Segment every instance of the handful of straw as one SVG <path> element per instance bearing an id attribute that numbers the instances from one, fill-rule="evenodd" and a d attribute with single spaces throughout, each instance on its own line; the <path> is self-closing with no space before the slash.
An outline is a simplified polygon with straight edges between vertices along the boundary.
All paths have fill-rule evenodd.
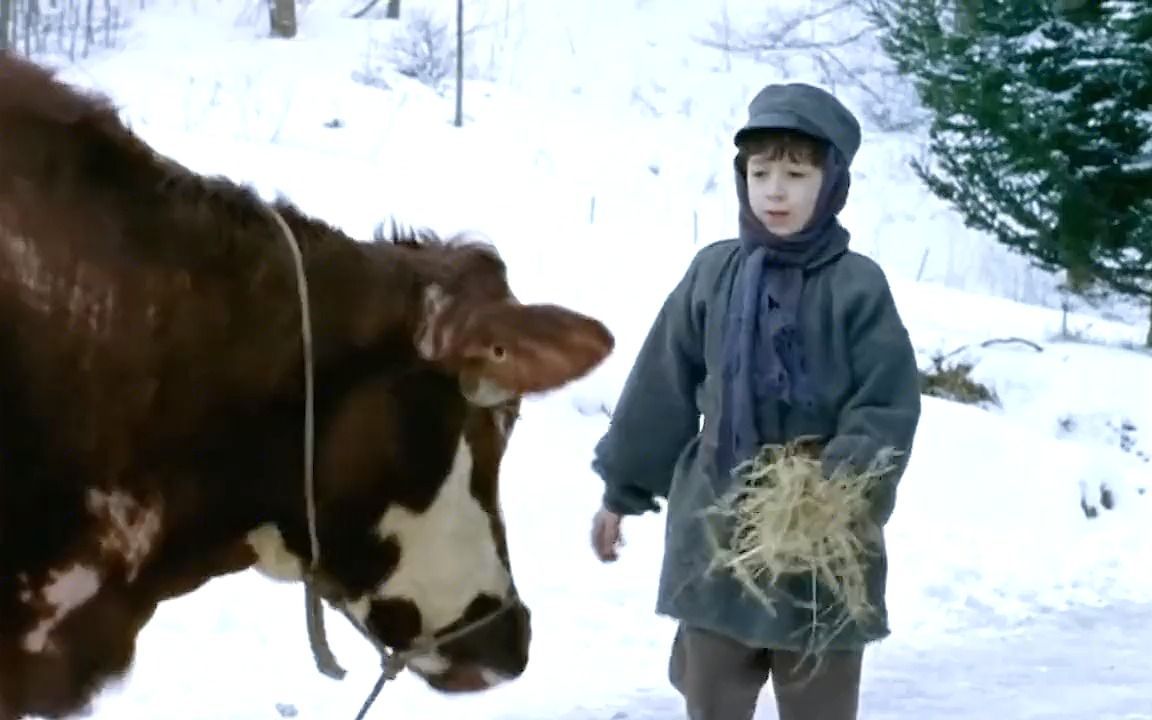
<path id="1" fill-rule="evenodd" d="M 866 472 L 856 475 L 842 468 L 826 479 L 811 442 L 802 439 L 787 445 L 766 445 L 757 456 L 736 468 L 737 488 L 722 499 L 714 511 L 730 520 L 731 536 L 727 542 L 715 542 L 715 564 L 726 569 L 772 611 L 773 607 L 764 585 L 777 586 L 785 576 L 806 575 L 825 588 L 832 596 L 834 608 L 841 610 L 837 626 L 849 620 L 864 621 L 873 609 L 867 598 L 866 559 L 880 532 L 871 514 L 870 490 L 890 469 L 890 451 L 879 454 Z M 814 615 L 818 611 L 814 598 L 796 599 L 798 603 L 811 602 Z"/>

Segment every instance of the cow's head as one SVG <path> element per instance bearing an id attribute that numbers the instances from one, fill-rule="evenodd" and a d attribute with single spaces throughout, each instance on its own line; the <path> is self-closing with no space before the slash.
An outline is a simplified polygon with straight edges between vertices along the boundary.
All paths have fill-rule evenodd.
<path id="1" fill-rule="evenodd" d="M 510 293 L 499 257 L 484 248 L 410 247 L 413 262 L 427 262 L 407 301 L 403 337 L 317 368 L 317 473 L 320 563 L 318 588 L 328 602 L 351 616 L 369 638 L 400 652 L 425 646 L 407 664 L 434 688 L 445 691 L 481 690 L 521 674 L 527 663 L 530 632 L 529 611 L 518 597 L 512 575 L 500 505 L 500 465 L 524 395 L 554 389 L 592 370 L 611 352 L 614 338 L 600 322 L 557 306 L 519 304 Z M 286 540 L 293 549 L 305 542 L 305 528 L 293 528 L 289 539 L 277 528 L 265 527 L 252 535 L 263 569 L 279 575 L 276 549 Z M 287 556 L 291 576 L 300 577 L 296 553 Z M 400 263 L 395 246 L 381 263 Z"/>

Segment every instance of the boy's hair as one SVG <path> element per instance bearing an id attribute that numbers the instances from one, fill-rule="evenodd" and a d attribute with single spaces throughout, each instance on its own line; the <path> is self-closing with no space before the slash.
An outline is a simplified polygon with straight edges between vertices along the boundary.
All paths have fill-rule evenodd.
<path id="1" fill-rule="evenodd" d="M 737 146 L 738 150 L 737 158 L 741 172 L 746 171 L 748 161 L 751 156 L 763 154 L 767 155 L 769 160 L 779 160 L 786 157 L 792 162 L 808 164 L 818 168 L 823 167 L 828 148 L 826 141 L 803 132 L 787 129 L 766 129 L 753 132 L 744 137 Z"/>

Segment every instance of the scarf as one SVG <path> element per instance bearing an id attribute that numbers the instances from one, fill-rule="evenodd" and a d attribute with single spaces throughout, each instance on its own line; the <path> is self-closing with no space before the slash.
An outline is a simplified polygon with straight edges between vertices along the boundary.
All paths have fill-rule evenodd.
<path id="1" fill-rule="evenodd" d="M 810 222 L 802 230 L 786 239 L 773 235 L 751 211 L 745 174 L 737 163 L 736 178 L 739 203 L 739 236 L 744 261 L 736 281 L 725 328 L 722 409 L 720 418 L 717 480 L 726 487 L 736 466 L 755 455 L 764 443 L 784 441 L 779 413 L 761 411 L 770 403 L 811 407 L 813 401 L 812 384 L 820 379 L 809 377 L 798 320 L 806 272 L 837 258 L 847 250 L 849 235 L 835 217 L 845 204 L 850 183 L 850 173 L 840 153 L 830 145 L 824 167 L 824 178 Z"/>

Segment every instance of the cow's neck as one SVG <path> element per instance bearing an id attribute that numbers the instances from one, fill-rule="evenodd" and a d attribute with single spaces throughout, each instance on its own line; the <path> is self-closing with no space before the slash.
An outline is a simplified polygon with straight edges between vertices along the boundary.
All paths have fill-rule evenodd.
<path id="1" fill-rule="evenodd" d="M 299 580 L 311 554 L 305 471 L 305 417 L 303 359 L 299 328 L 284 326 L 292 356 L 279 355 L 275 366 L 287 368 L 258 418 L 231 416 L 205 426 L 218 428 L 233 427 L 236 434 L 217 441 L 247 451 L 220 467 L 211 466 L 212 451 L 196 457 L 196 474 L 210 487 L 202 508 L 217 514 L 218 532 L 190 574 L 224 574 L 251 567 L 280 580 Z M 356 242 L 288 206 L 276 208 L 292 233 L 280 241 L 298 243 L 303 261 L 312 326 L 314 387 L 313 448 L 319 448 L 333 394 L 365 372 L 377 371 L 389 362 L 408 362 L 404 355 L 414 353 L 413 340 L 424 278 L 406 250 L 393 246 L 370 246 Z M 301 302 L 294 274 L 281 301 L 296 307 Z M 203 537 L 196 517 L 186 518 L 187 535 Z M 289 247 L 284 246 L 284 273 L 289 273 Z M 314 477 L 318 482 L 319 468 L 313 466 Z"/>

